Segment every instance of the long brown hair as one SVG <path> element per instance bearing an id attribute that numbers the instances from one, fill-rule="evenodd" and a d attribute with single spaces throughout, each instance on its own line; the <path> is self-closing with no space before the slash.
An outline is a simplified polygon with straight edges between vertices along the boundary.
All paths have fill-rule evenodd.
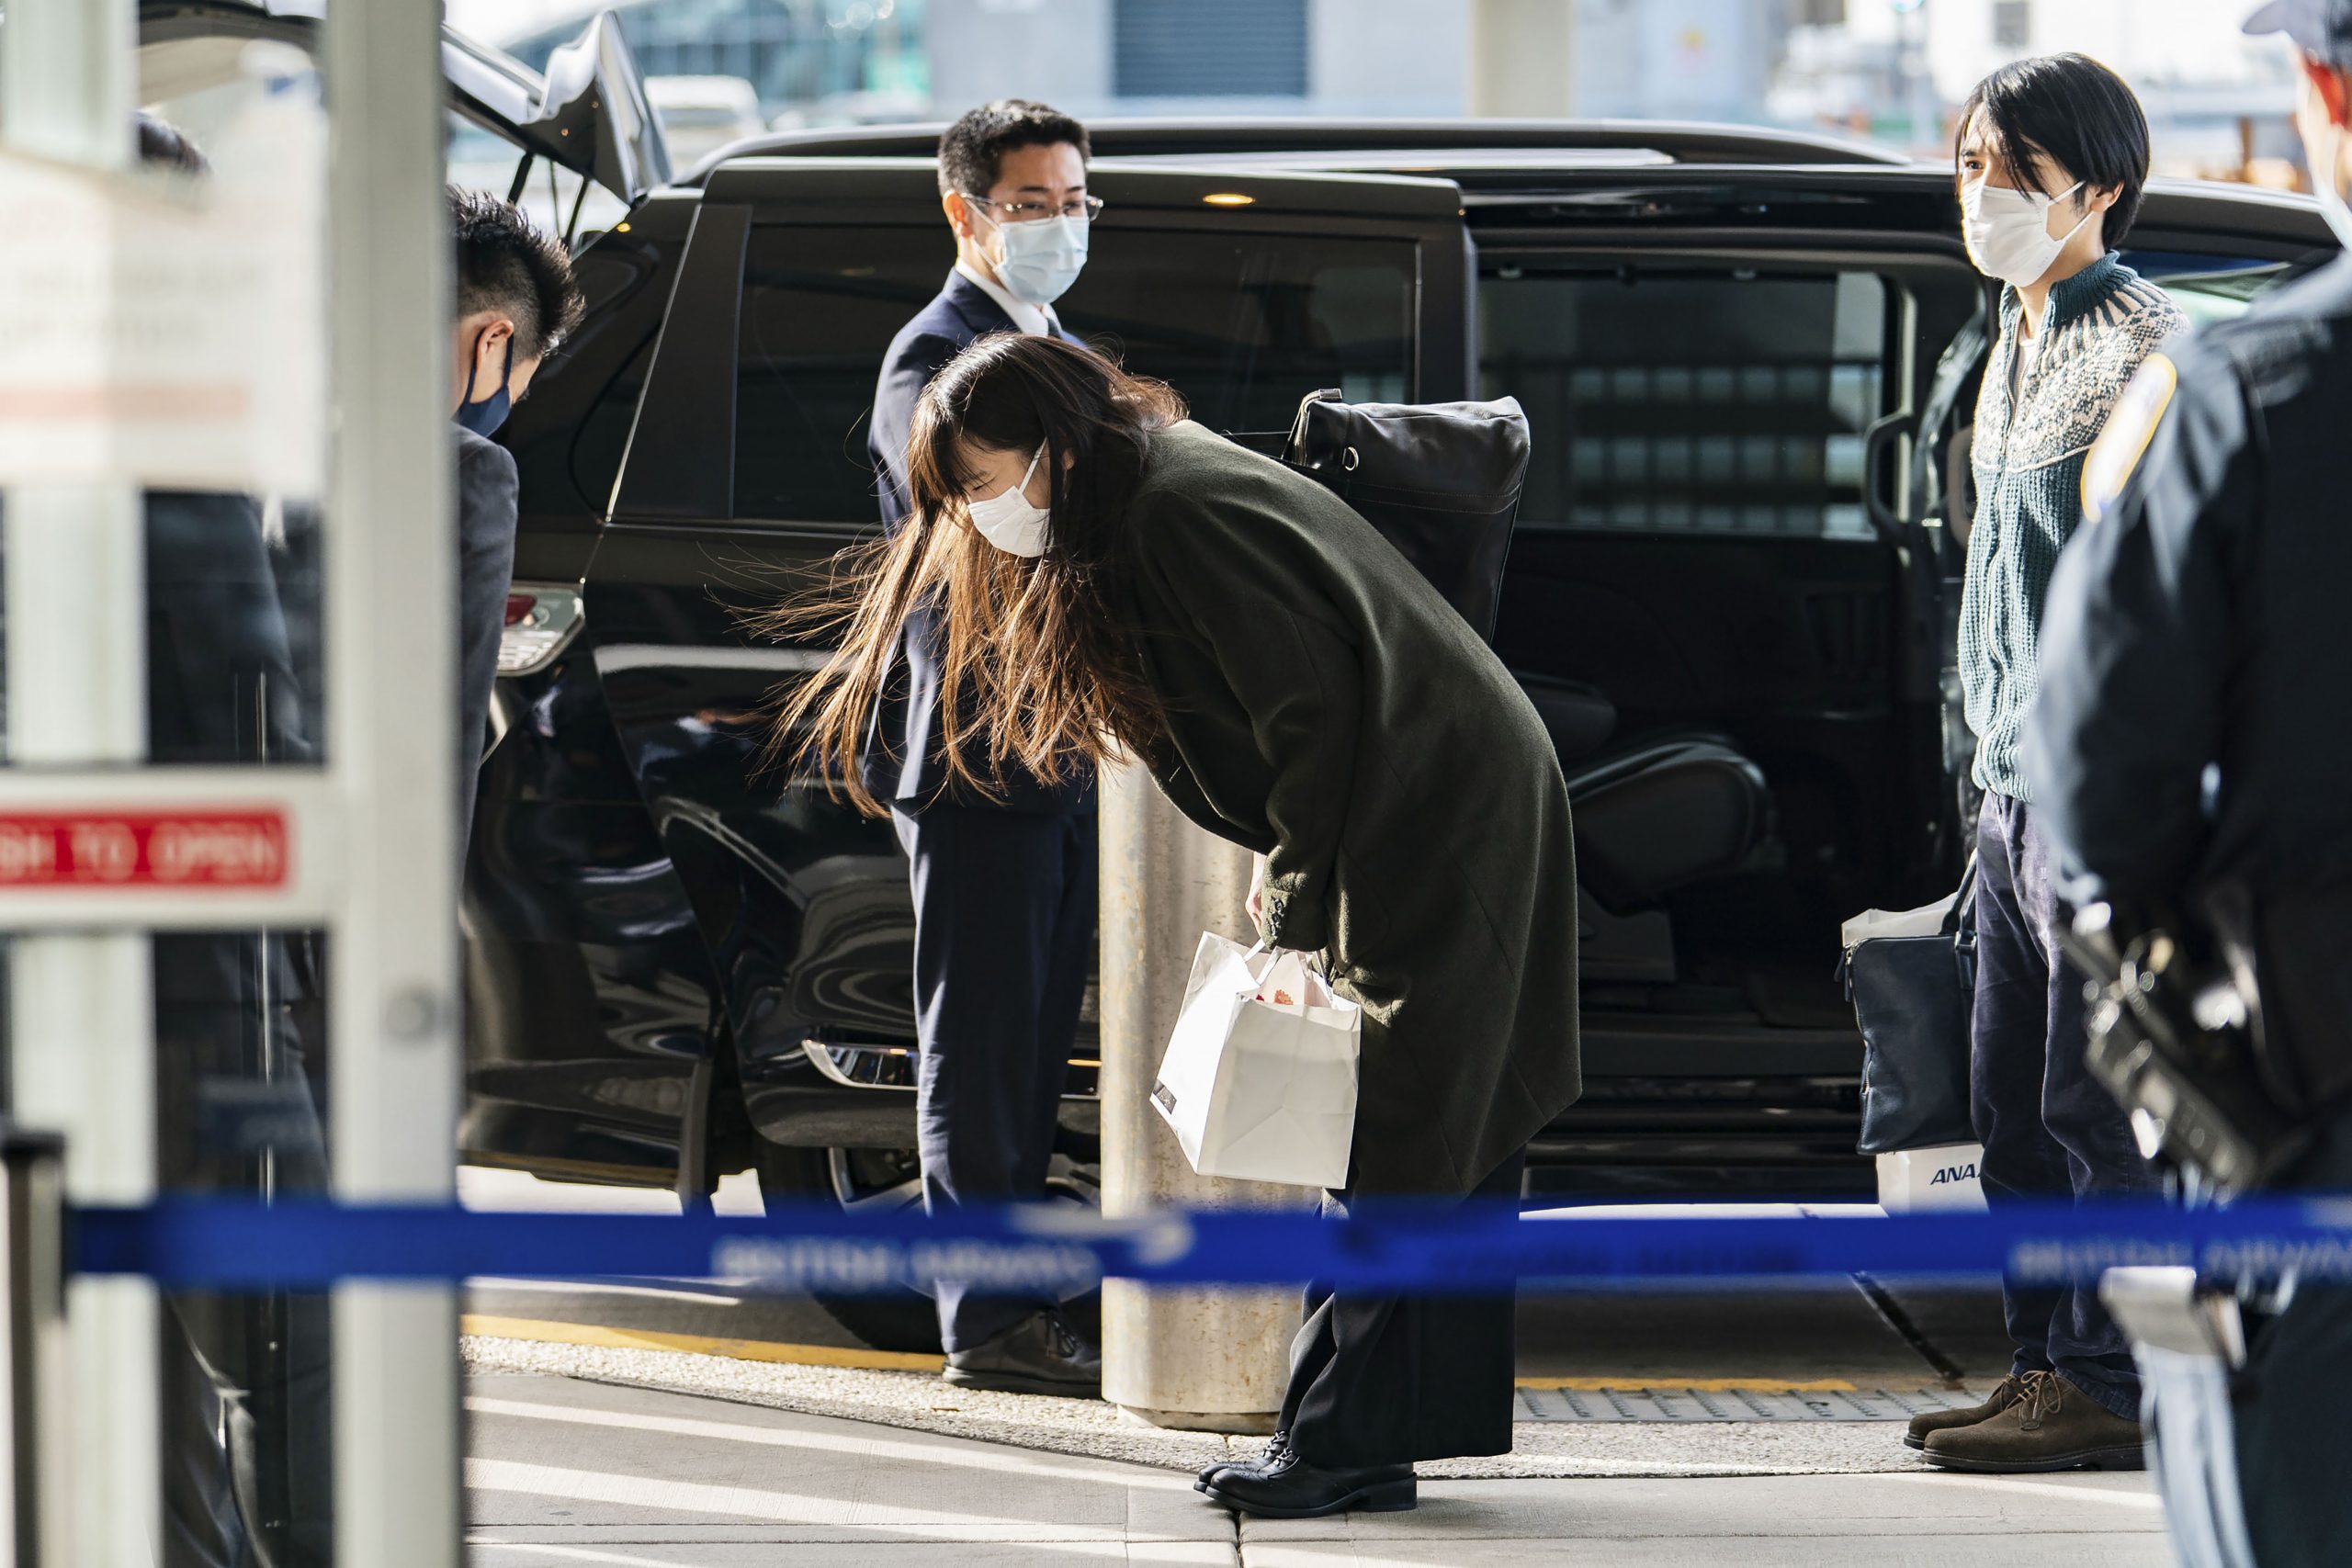
<path id="1" fill-rule="evenodd" d="M 809 767 L 867 815 L 888 814 L 866 786 L 857 762 L 911 612 L 927 602 L 937 607 L 944 765 L 953 789 L 1001 798 L 1005 767 L 1014 762 L 1050 785 L 1117 754 L 1147 755 L 1165 735 L 1165 713 L 1142 675 L 1130 629 L 1121 624 L 1113 599 L 1129 564 L 1125 506 L 1139 481 L 1153 434 L 1186 417 L 1183 401 L 1165 384 L 1128 375 L 1093 351 L 1046 335 L 1000 333 L 978 340 L 935 375 L 916 405 L 907 457 L 912 511 L 891 537 L 842 555 L 829 585 L 765 616 L 760 629 L 787 638 L 839 635 L 841 644 L 820 671 L 780 700 L 771 750 Z M 1025 559 L 989 544 L 967 521 L 968 449 L 1029 454 L 1043 446 L 1051 513 L 1044 555 Z"/>

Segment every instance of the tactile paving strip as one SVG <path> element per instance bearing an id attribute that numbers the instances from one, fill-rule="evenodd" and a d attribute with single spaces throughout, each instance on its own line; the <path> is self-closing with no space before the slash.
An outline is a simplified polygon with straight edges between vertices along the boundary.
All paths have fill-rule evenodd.
<path id="1" fill-rule="evenodd" d="M 1520 1420 L 1567 1422 L 1843 1422 L 1905 1420 L 1919 1413 L 1963 1407 L 1977 1402 L 1978 1395 L 1926 1389 L 1859 1389 L 1834 1391 L 1790 1387 L 1697 1387 L 1664 1385 L 1586 1388 L 1520 1388 Z"/>

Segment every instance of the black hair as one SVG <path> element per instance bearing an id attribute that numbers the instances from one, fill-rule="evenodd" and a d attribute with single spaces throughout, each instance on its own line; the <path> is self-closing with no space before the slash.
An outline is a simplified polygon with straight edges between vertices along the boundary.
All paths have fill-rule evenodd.
<path id="1" fill-rule="evenodd" d="M 459 321 L 488 310 L 514 321 L 514 352 L 518 361 L 540 358 L 577 325 L 585 307 L 564 247 L 540 231 L 514 205 L 485 193 L 451 187 L 447 190 L 456 243 L 456 309 Z"/>
<path id="2" fill-rule="evenodd" d="M 940 191 L 984 196 L 997 182 L 1002 154 L 1021 147 L 1073 144 L 1083 162 L 1091 155 L 1088 134 L 1080 121 L 1038 102 L 1007 97 L 967 111 L 942 135 L 937 156 Z"/>
<path id="3" fill-rule="evenodd" d="M 2071 52 L 2019 60 L 1999 68 L 1978 84 L 1961 109 L 1954 143 L 1956 164 L 1971 126 L 1981 110 L 1995 143 L 1987 150 L 2017 186 L 2050 196 L 2035 168 L 2036 154 L 2044 155 L 2084 186 L 2076 203 L 2092 191 L 2114 188 L 2120 193 L 2107 214 L 2102 234 L 2109 248 L 2119 246 L 2139 212 L 2151 166 L 2150 130 L 2143 107 L 2129 86 L 2112 70 L 2084 55 Z"/>
<path id="4" fill-rule="evenodd" d="M 200 151 L 185 133 L 153 113 L 140 111 L 136 118 L 140 162 L 144 165 L 163 168 L 186 175 L 200 177 L 209 174 L 209 163 Z"/>

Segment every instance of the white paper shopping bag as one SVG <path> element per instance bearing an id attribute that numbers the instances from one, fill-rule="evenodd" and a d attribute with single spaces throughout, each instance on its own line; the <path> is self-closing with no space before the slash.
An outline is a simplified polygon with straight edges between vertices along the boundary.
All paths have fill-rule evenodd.
<path id="1" fill-rule="evenodd" d="M 1361 1014 L 1356 1005 L 1336 996 L 1297 954 L 1250 949 L 1214 934 L 1204 934 L 1196 953 L 1182 1010 L 1156 1078 L 1153 1102 L 1176 1133 L 1190 1164 L 1200 1174 L 1322 1188 L 1345 1185 L 1356 1109 Z"/>

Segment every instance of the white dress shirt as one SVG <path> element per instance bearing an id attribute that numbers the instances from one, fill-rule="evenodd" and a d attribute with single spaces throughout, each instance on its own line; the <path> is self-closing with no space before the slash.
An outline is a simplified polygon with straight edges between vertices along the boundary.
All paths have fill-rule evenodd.
<path id="1" fill-rule="evenodd" d="M 1049 307 L 1038 307 L 1018 299 L 995 279 L 986 276 L 959 259 L 954 269 L 988 295 L 1010 318 L 1019 331 L 1040 335 L 1057 335 L 1060 330 L 1057 317 Z"/>

